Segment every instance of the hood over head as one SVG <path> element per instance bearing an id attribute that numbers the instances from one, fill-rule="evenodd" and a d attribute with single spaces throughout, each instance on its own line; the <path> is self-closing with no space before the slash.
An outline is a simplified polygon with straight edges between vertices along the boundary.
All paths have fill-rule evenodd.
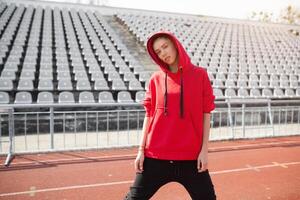
<path id="1" fill-rule="evenodd" d="M 190 58 L 186 52 L 186 51 L 182 45 L 178 40 L 172 33 L 164 31 L 160 31 L 162 32 L 153 33 L 155 34 L 151 35 L 147 42 L 147 48 L 148 52 L 151 57 L 160 67 L 164 72 L 170 72 L 168 68 L 169 66 L 160 59 L 155 52 L 153 48 L 153 44 L 156 39 L 160 37 L 166 37 L 170 39 L 173 43 L 178 53 L 178 66 L 179 70 L 180 68 L 184 71 L 192 65 L 190 59 Z"/>

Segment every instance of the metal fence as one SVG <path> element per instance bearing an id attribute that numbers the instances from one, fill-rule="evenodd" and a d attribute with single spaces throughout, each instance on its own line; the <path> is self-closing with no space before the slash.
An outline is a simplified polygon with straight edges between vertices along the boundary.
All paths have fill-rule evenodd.
<path id="1" fill-rule="evenodd" d="M 145 113 L 143 108 L 136 104 L 123 105 L 122 107 L 114 107 L 114 109 L 104 109 L 115 105 L 92 105 L 88 104 L 77 107 L 71 104 L 57 106 L 41 105 L 27 105 L 7 107 L 4 106 L 0 107 L 0 154 L 9 154 L 7 162 L 9 162 L 10 156 L 16 153 L 26 153 L 56 151 L 73 150 L 93 149 L 117 147 L 126 147 L 138 145 L 141 135 L 142 126 Z M 211 125 L 210 140 L 219 140 L 283 136 L 300 134 L 300 109 L 299 105 L 271 105 L 270 101 L 264 101 L 254 105 L 247 106 L 248 102 L 240 102 L 228 101 L 225 103 L 217 103 L 217 108 L 211 113 Z"/>

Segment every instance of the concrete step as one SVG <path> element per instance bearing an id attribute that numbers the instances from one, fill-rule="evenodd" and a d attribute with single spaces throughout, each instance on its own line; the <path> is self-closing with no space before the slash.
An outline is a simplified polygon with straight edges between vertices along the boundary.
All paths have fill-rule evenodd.
<path id="1" fill-rule="evenodd" d="M 155 71 L 159 69 L 149 56 L 145 47 L 135 39 L 135 36 L 131 33 L 130 32 L 126 26 L 120 22 L 116 16 L 108 15 L 106 16 L 104 16 L 104 17 L 111 27 L 116 33 L 120 38 L 128 49 L 130 54 L 133 55 L 136 60 L 139 61 L 142 66 L 145 67 L 145 71 Z"/>

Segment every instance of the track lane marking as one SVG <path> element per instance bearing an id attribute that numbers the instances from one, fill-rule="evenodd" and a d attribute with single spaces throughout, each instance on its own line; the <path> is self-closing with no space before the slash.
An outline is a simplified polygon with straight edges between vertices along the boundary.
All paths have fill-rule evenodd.
<path id="1" fill-rule="evenodd" d="M 74 189 L 89 188 L 96 187 L 111 186 L 125 184 L 130 184 L 134 182 L 132 180 L 128 180 L 126 181 L 120 181 L 114 182 L 102 183 L 83 185 L 77 185 L 61 187 L 56 188 L 36 189 L 34 191 L 35 195 L 37 193 L 49 192 L 58 191 L 70 190 Z M 226 170 L 214 171 L 210 172 L 211 175 L 215 175 L 222 174 L 238 172 L 247 171 L 252 171 L 253 169 L 253 165 L 249 167 L 232 169 Z M 255 166 L 256 169 L 262 169 L 266 168 L 279 167 L 293 165 L 300 165 L 300 161 L 294 161 L 296 162 L 281 163 L 273 162 L 273 164 L 263 165 L 259 166 Z M 21 195 L 28 195 L 32 194 L 33 190 L 28 190 L 30 191 L 13 192 L 0 194 L 0 197 L 14 196 Z"/>

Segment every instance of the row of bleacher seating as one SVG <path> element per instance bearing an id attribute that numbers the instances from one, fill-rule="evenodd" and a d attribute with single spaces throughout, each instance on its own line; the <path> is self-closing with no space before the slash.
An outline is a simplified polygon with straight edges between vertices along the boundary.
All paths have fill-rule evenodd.
<path id="1" fill-rule="evenodd" d="M 90 12 L 71 10 L 56 8 L 52 9 L 48 7 L 44 9 L 40 7 L 35 8 L 31 6 L 25 8 L 23 5 L 17 6 L 13 4 L 8 5 L 1 2 L 1 9 L 0 42 L 1 46 L 0 53 L 0 90 L 10 92 L 7 94 L 13 94 L 25 91 L 32 95 L 37 91 L 42 92 L 49 91 L 52 96 L 62 91 L 70 91 L 74 93 L 85 91 L 90 91 L 94 93 L 98 91 L 127 91 L 135 93 L 145 90 L 151 73 L 144 70 L 129 52 L 126 47 L 98 12 Z M 11 99 L 11 103 L 16 102 Z"/>
<path id="2" fill-rule="evenodd" d="M 109 91 L 96 92 L 84 91 L 80 92 L 76 101 L 74 93 L 68 91 L 64 91 L 59 93 L 57 103 L 93 103 L 97 102 L 102 103 L 131 103 L 136 102 L 141 103 L 145 95 L 145 91 L 137 91 L 132 99 L 132 93 L 126 91 L 118 91 L 116 100 L 113 96 L 113 93 Z M 277 98 L 291 98 L 300 97 L 300 88 L 294 89 L 289 88 L 285 90 L 278 88 L 272 90 L 268 88 L 260 89 L 255 88 L 250 89 L 240 88 L 236 92 L 233 88 L 228 88 L 224 89 L 214 88 L 214 95 L 216 96 L 216 100 L 221 100 L 227 98 L 237 98 L 235 97 L 244 98 L 259 98 L 264 97 L 276 99 Z M 17 92 L 14 99 L 13 103 L 20 104 L 29 104 L 34 102 L 33 100 L 32 93 L 23 91 L 25 92 Z M 49 103 L 56 103 L 55 98 L 53 93 L 44 91 L 38 93 L 36 103 L 44 104 Z M 0 94 L 0 104 L 12 103 L 8 93 L 1 91 Z M 94 97 L 98 94 L 98 99 Z"/>
<path id="3" fill-rule="evenodd" d="M 72 91 L 80 91 L 87 90 L 91 91 L 108 90 L 119 91 L 123 90 L 134 91 L 145 90 L 147 83 L 143 86 L 138 80 L 134 79 L 130 80 L 127 83 L 120 79 L 115 79 L 108 82 L 104 79 L 98 79 L 91 83 L 87 80 L 83 79 L 78 79 L 74 85 L 70 79 L 60 79 L 55 85 L 52 80 L 48 79 L 42 79 L 38 81 L 37 87 L 35 87 L 34 82 L 29 79 L 20 79 L 16 87 L 15 88 L 14 84 L 12 80 L 2 79 L 0 77 L 0 91 L 32 91 L 36 90 L 41 91 L 63 91 L 67 90 Z"/>
<path id="4" fill-rule="evenodd" d="M 161 29 L 168 30 L 174 33 L 184 45 L 193 63 L 206 68 L 214 90 L 217 99 L 240 97 L 244 98 L 251 97 L 291 98 L 300 96 L 300 38 L 289 34 L 288 27 L 283 25 L 251 24 L 236 22 L 220 22 L 207 19 L 185 16 L 174 17 L 158 16 L 147 14 L 127 14 L 123 13 L 115 15 L 137 38 L 141 42 L 145 45 L 149 35 Z"/>
<path id="5" fill-rule="evenodd" d="M 234 88 L 228 88 L 224 89 L 218 88 L 214 88 L 214 96 L 215 94 L 217 100 L 222 99 L 220 100 L 227 98 L 259 98 L 263 97 L 275 99 L 280 98 L 299 98 L 300 96 L 300 89 L 299 87 L 295 89 L 287 88 L 288 89 L 277 88 L 273 89 L 267 88 L 260 89 L 260 88 Z"/>
<path id="6" fill-rule="evenodd" d="M 98 93 L 94 93 L 87 91 L 80 92 L 78 98 L 73 92 L 66 91 L 59 93 L 57 103 L 53 93 L 44 91 L 38 93 L 36 103 L 40 104 L 63 103 L 61 104 L 68 103 L 97 103 L 95 102 L 102 103 L 133 103 L 137 102 L 139 103 L 143 100 L 145 95 L 145 91 L 140 91 L 136 92 L 133 99 L 130 92 L 126 91 L 118 91 L 116 100 L 113 96 L 113 93 L 109 91 L 103 91 Z M 24 92 L 17 92 L 15 95 L 13 102 L 12 103 L 8 93 L 0 91 L 0 104 L 6 104 L 10 103 L 21 104 L 29 104 L 34 103 L 33 96 L 30 92 L 22 91 Z"/>

